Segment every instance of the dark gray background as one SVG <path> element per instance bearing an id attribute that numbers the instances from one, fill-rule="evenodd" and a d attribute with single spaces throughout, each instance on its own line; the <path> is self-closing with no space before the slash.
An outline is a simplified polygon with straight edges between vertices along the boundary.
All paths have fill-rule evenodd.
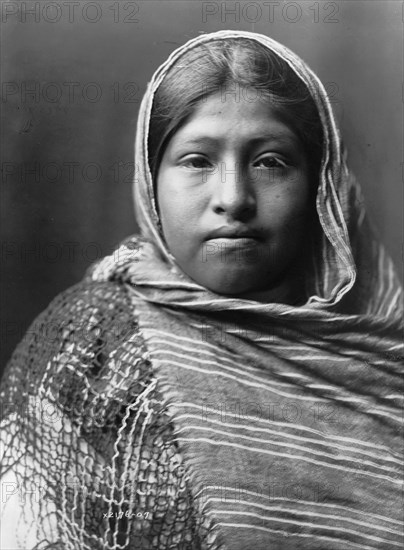
<path id="1" fill-rule="evenodd" d="M 384 242 L 402 273 L 402 226 L 403 218 L 402 171 L 402 91 L 403 69 L 402 1 L 266 2 L 126 1 L 117 2 L 101 0 L 94 2 L 72 2 L 60 2 L 59 10 L 50 2 L 26 2 L 26 7 L 36 9 L 35 14 L 14 13 L 19 2 L 2 2 L 2 163 L 2 204 L 1 265 L 2 275 L 1 366 L 6 361 L 29 324 L 57 293 L 78 281 L 93 260 L 111 251 L 116 243 L 137 229 L 132 206 L 131 167 L 137 110 L 146 84 L 159 64 L 178 46 L 200 33 L 224 29 L 251 30 L 265 34 L 285 44 L 307 61 L 326 85 L 334 104 L 350 154 L 351 164 L 362 185 L 369 211 Z M 38 96 L 26 95 L 24 89 L 36 87 Z M 29 173 L 36 163 L 37 175 Z"/>

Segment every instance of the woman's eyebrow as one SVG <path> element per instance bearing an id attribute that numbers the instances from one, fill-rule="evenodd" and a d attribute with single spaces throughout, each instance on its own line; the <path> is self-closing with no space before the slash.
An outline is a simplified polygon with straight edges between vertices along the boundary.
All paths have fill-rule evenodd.
<path id="1" fill-rule="evenodd" d="M 215 145 L 221 140 L 220 138 L 216 138 L 209 136 L 199 136 L 201 137 L 197 137 L 187 138 L 188 137 L 179 138 L 176 144 L 177 146 L 198 145 L 204 144 L 209 145 Z"/>
<path id="2" fill-rule="evenodd" d="M 299 137 L 291 131 L 284 131 L 277 133 L 272 133 L 274 132 L 269 133 L 261 134 L 257 136 L 250 139 L 249 141 L 252 143 L 258 143 L 270 141 L 274 141 L 283 143 L 288 144 L 295 144 L 299 142 Z"/>
<path id="3" fill-rule="evenodd" d="M 300 142 L 298 138 L 292 131 L 287 131 L 283 132 L 273 132 L 256 135 L 252 137 L 248 137 L 248 144 L 258 144 L 264 142 L 280 142 L 289 145 L 295 145 Z M 224 140 L 226 138 L 220 136 L 216 137 L 205 135 L 187 138 L 186 136 L 178 138 L 177 147 L 192 145 L 216 145 Z"/>

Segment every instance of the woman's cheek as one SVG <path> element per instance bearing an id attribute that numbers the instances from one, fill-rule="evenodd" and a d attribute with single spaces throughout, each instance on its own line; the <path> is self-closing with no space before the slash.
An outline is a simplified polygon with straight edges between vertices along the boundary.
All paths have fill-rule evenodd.
<path id="1" fill-rule="evenodd" d="M 306 237 L 307 217 L 307 209 L 305 201 L 288 200 L 289 202 L 285 201 L 284 205 L 278 205 L 278 208 L 273 211 L 274 215 L 272 229 L 272 235 L 274 239 L 278 258 L 291 258 L 299 249 L 304 243 Z"/>

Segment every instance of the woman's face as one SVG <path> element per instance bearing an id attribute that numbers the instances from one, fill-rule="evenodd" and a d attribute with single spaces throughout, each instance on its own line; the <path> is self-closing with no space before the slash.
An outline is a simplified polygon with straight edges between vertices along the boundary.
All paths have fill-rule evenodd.
<path id="1" fill-rule="evenodd" d="M 229 94 L 224 97 L 218 93 L 200 103 L 192 115 L 170 140 L 162 158 L 157 179 L 157 202 L 166 243 L 182 270 L 197 283 L 219 294 L 238 295 L 270 290 L 296 273 L 297 260 L 308 237 L 309 172 L 302 144 L 290 127 L 284 124 L 269 105 L 261 100 L 252 101 L 240 100 Z"/>

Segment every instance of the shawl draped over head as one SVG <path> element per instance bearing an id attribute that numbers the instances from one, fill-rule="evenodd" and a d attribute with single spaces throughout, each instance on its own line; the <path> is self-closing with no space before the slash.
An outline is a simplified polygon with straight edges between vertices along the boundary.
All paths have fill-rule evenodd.
<path id="1" fill-rule="evenodd" d="M 59 316 L 46 317 L 58 325 L 58 347 L 40 354 L 40 335 L 31 328 L 35 344 L 19 344 L 6 374 L 2 389 L 9 408 L 4 422 L 9 439 L 19 442 L 20 455 L 31 456 L 31 471 L 46 480 L 47 517 L 57 514 L 63 548 L 176 548 L 366 550 L 403 548 L 403 376 L 402 291 L 391 261 L 382 245 L 373 238 L 356 179 L 350 173 L 328 97 L 320 81 L 302 60 L 284 46 L 263 35 L 248 32 L 224 31 L 199 36 L 173 52 L 151 79 L 140 108 L 136 141 L 135 207 L 142 236 L 128 239 L 117 251 L 94 266 L 76 291 L 64 294 L 68 307 L 57 300 L 49 308 L 59 308 Z M 282 58 L 306 85 L 318 109 L 325 139 L 316 203 L 322 234 L 313 258 L 314 284 L 312 293 L 301 306 L 261 302 L 218 295 L 195 283 L 181 271 L 166 245 L 161 232 L 148 160 L 148 133 L 153 97 L 169 68 L 194 46 L 214 40 L 240 37 L 255 40 Z M 159 404 L 157 419 L 168 418 L 173 442 L 186 479 L 189 505 L 208 527 L 206 536 L 189 523 L 193 538 L 185 544 L 157 538 L 136 546 L 129 534 L 121 543 L 115 528 L 122 516 L 109 514 L 109 520 L 98 517 L 98 534 L 90 536 L 95 503 L 101 500 L 108 510 L 124 511 L 121 532 L 129 533 L 133 510 L 141 530 L 146 509 L 153 513 L 153 504 L 140 501 L 145 479 L 142 453 L 153 433 L 151 418 L 156 411 L 155 403 Z M 97 354 L 80 332 L 71 328 L 84 308 L 88 326 L 126 327 L 104 347 L 100 343 L 107 332 L 97 332 Z M 55 465 L 78 478 L 78 487 L 99 485 L 86 493 L 67 492 L 65 478 L 57 491 L 49 483 Z M 38 398 L 59 413 L 53 424 L 21 404 Z M 135 386 L 137 360 L 148 366 L 148 373 L 142 384 Z M 165 462 L 167 468 L 178 467 L 175 454 Z M 167 490 L 161 485 L 156 491 L 171 503 Z M 120 488 L 130 479 L 130 495 Z M 47 445 L 43 444 L 45 431 L 51 430 Z M 27 354 L 42 356 L 26 363 Z M 158 396 L 151 406 L 151 392 Z"/>

